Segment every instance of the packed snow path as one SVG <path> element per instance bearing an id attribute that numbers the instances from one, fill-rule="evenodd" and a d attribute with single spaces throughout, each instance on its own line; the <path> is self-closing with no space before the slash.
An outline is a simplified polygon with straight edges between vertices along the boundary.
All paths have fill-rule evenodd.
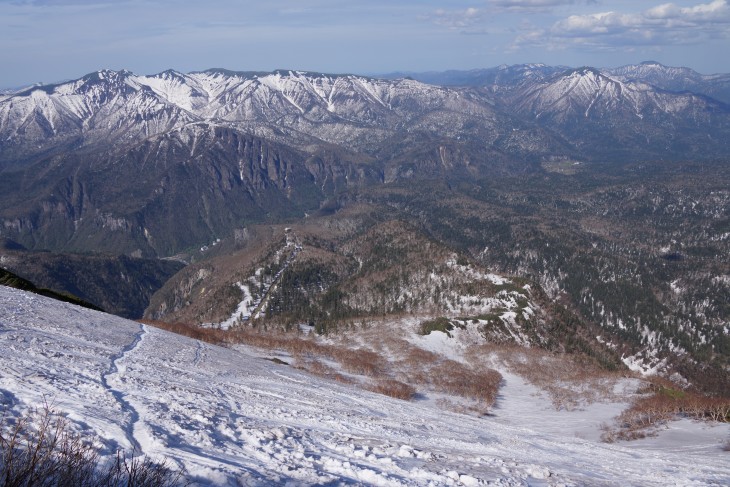
<path id="1" fill-rule="evenodd" d="M 111 365 L 109 371 L 103 375 L 101 381 L 103 385 L 114 397 L 122 407 L 122 411 L 129 415 L 129 419 L 124 429 L 129 443 L 135 453 L 143 453 L 141 445 L 135 436 L 135 426 L 140 422 L 139 414 L 135 408 L 125 399 L 126 394 L 123 390 L 124 386 L 126 366 L 122 365 L 126 354 L 134 351 L 138 346 L 146 333 L 146 329 L 145 325 L 140 325 L 140 331 L 136 333 L 132 342 L 118 353 L 111 357 Z M 110 379 L 120 386 L 116 388 L 109 383 Z"/>
<path id="2" fill-rule="evenodd" d="M 137 442 L 146 455 L 169 457 L 187 470 L 199 483 L 217 485 L 327 484 L 404 485 L 607 486 L 730 485 L 730 460 L 717 444 L 684 452 L 602 444 L 554 432 L 546 433 L 500 420 L 461 415 L 440 410 L 427 402 L 403 402 L 312 377 L 293 368 L 275 364 L 250 349 L 233 350 L 205 344 L 139 324 L 0 286 L 0 398 L 16 411 L 41 404 L 46 396 L 82 430 L 97 433 L 110 447 Z"/>

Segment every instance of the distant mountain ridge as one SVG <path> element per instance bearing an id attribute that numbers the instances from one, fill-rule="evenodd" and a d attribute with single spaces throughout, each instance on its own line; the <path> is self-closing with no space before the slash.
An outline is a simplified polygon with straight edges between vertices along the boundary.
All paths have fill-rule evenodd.
<path id="1" fill-rule="evenodd" d="M 268 73 L 211 70 L 185 74 L 170 70 L 147 77 L 125 71 L 102 70 L 68 82 L 28 88 L 0 99 L 0 234 L 29 248 L 63 251 L 103 251 L 150 256 L 172 255 L 183 249 L 204 245 L 251 222 L 297 216 L 316 209 L 339 191 L 416 178 L 468 179 L 487 175 L 516 174 L 539 170 L 540 161 L 556 159 L 610 161 L 722 157 L 730 150 L 730 107 L 703 95 L 670 92 L 642 82 L 626 81 L 592 68 L 568 69 L 535 64 L 500 67 L 469 75 L 490 85 L 460 87 L 434 86 L 410 79 L 389 79 L 280 70 Z"/>
<path id="2" fill-rule="evenodd" d="M 655 61 L 645 61 L 640 63 L 611 68 L 601 68 L 595 69 L 600 73 L 627 83 L 637 82 L 649 84 L 661 89 L 675 92 L 688 91 L 709 96 L 725 103 L 730 103 L 730 73 L 701 74 L 690 68 L 666 66 Z M 389 79 L 407 77 L 430 84 L 446 86 L 506 86 L 531 80 L 538 81 L 552 76 L 571 71 L 573 68 L 566 66 L 551 66 L 537 63 L 536 64 L 501 65 L 496 67 L 481 69 L 420 72 L 400 72 L 385 74 L 384 77 Z"/>
<path id="3" fill-rule="evenodd" d="M 529 79 L 537 80 L 572 69 L 567 66 L 551 66 L 540 63 L 509 65 L 504 64 L 495 67 L 479 69 L 418 72 L 396 72 L 382 75 L 388 79 L 409 78 L 430 84 L 446 86 L 473 86 L 502 85 Z"/>
<path id="4" fill-rule="evenodd" d="M 290 132 L 295 131 L 333 143 L 345 143 L 357 147 L 369 145 L 360 133 L 363 127 L 386 129 L 409 121 L 413 107 L 402 106 L 405 99 L 412 99 L 426 109 L 439 104 L 460 106 L 467 104 L 450 91 L 407 80 L 392 82 L 348 75 L 337 77 L 297 72 L 260 74 L 231 72 L 220 70 L 186 74 L 168 71 L 152 76 L 136 76 L 129 72 L 103 70 L 66 84 L 35 87 L 13 95 L 0 113 L 0 130 L 4 136 L 3 148 L 9 148 L 45 137 L 52 140 L 62 136 L 83 135 L 83 145 L 94 143 L 97 130 L 112 137 L 149 136 L 196 122 L 209 121 L 249 129 L 251 123 L 262 125 L 277 123 Z M 334 123 L 350 127 L 345 135 L 327 133 L 323 126 Z M 278 135 L 269 131 L 261 134 L 274 138 Z M 290 128 L 286 122 L 294 122 L 296 126 Z M 306 117 L 296 118 L 306 112 Z"/>
<path id="5" fill-rule="evenodd" d="M 562 66 L 553 67 L 539 64 L 528 64 L 462 72 L 426 73 L 422 76 L 448 86 L 459 77 L 469 85 L 490 86 L 490 97 L 480 92 L 429 85 L 405 78 L 390 80 L 350 75 L 330 75 L 297 71 L 237 72 L 218 69 L 184 74 L 169 70 L 150 76 L 138 76 L 128 71 L 103 70 L 66 83 L 31 87 L 6 96 L 0 103 L 1 161 L 15 161 L 30 152 L 38 155 L 38 146 L 52 150 L 70 141 L 85 147 L 98 142 L 127 142 L 199 122 L 214 122 L 288 144 L 305 145 L 324 141 L 357 151 L 374 152 L 392 133 L 403 129 L 445 132 L 450 137 L 463 130 L 468 119 L 478 118 L 483 132 L 499 132 L 499 124 L 514 123 L 508 113 L 495 112 L 491 105 L 504 100 L 503 92 L 517 90 L 518 98 L 531 87 L 550 82 L 557 98 L 573 88 L 559 81 L 573 79 L 579 71 Z M 730 75 L 703 76 L 687 68 L 668 68 L 653 62 L 608 70 L 589 69 L 593 74 L 625 85 L 628 90 L 654 94 L 655 89 L 691 91 L 703 83 L 730 83 Z M 423 119 L 423 113 L 459 114 L 464 123 L 457 125 L 439 123 L 433 116 Z M 663 98 L 686 97 L 687 93 L 670 93 Z M 713 102 L 694 100 L 703 110 Z M 594 82 L 586 94 L 603 88 Z M 692 92 L 706 94 L 698 89 Z"/>
<path id="6" fill-rule="evenodd" d="M 704 157 L 716 138 L 730 129 L 728 114 L 730 107 L 705 95 L 688 92 L 672 92 L 657 88 L 643 81 L 625 81 L 595 68 L 583 67 L 563 72 L 535 81 L 529 81 L 502 88 L 497 86 L 493 88 L 499 95 L 503 107 L 527 118 L 533 118 L 558 130 L 561 135 L 578 148 L 590 147 L 594 153 L 600 152 L 606 159 L 620 159 L 626 148 L 631 147 L 633 158 L 649 158 L 652 154 L 667 157 L 674 153 L 690 158 Z"/>

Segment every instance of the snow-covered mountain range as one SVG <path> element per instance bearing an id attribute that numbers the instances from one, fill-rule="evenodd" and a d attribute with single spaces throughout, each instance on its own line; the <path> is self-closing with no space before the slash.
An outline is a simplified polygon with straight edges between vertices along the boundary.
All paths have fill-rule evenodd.
<path id="1" fill-rule="evenodd" d="M 688 91 L 709 96 L 725 103 L 730 103 L 730 74 L 721 73 L 706 75 L 685 67 L 666 66 L 654 61 L 647 61 L 642 63 L 610 68 L 599 68 L 598 71 L 604 75 L 626 82 L 637 82 L 649 84 L 659 89 L 677 92 Z M 514 65 L 502 65 L 491 68 L 462 71 L 426 72 L 417 73 L 409 72 L 393 73 L 385 75 L 388 79 L 408 77 L 430 84 L 448 86 L 509 86 L 527 81 L 539 81 L 573 70 L 567 66 L 552 66 L 539 63 Z"/>
<path id="2" fill-rule="evenodd" d="M 279 141 L 286 139 L 290 144 L 303 145 L 314 142 L 306 136 L 356 149 L 372 149 L 406 124 L 413 131 L 422 126 L 455 132 L 456 128 L 434 117 L 416 118 L 434 111 L 451 112 L 464 118 L 480 118 L 487 127 L 495 116 L 491 107 L 484 99 L 460 96 L 460 92 L 407 80 L 388 81 L 351 75 L 335 76 L 299 72 L 241 73 L 219 70 L 185 74 L 167 71 L 151 76 L 138 76 L 126 71 L 103 70 L 64 84 L 31 88 L 5 99 L 0 110 L 0 131 L 4 150 L 36 144 L 52 147 L 72 137 L 83 145 L 92 145 L 101 141 L 123 143 L 181 128 L 195 122 L 204 122 L 238 128 Z"/>
<path id="3" fill-rule="evenodd" d="M 264 213 L 301 214 L 342 190 L 416 178 L 470 178 L 535 170 L 535 161 L 557 159 L 610 161 L 715 157 L 727 153 L 730 142 L 730 107 L 705 96 L 688 93 L 671 93 L 641 82 L 625 80 L 588 68 L 569 70 L 539 64 L 496 68 L 491 85 L 464 87 L 435 86 L 404 78 L 394 80 L 290 71 L 265 73 L 235 72 L 219 69 L 183 74 L 171 70 L 145 77 L 126 71 L 101 70 L 73 81 L 24 89 L 0 98 L 0 171 L 3 175 L 0 216 L 3 235 L 30 247 L 76 250 L 106 250 L 147 255 L 169 254 L 231 231 L 237 223 Z M 196 222 L 189 231 L 172 236 L 179 228 L 163 208 L 185 208 L 178 220 Z M 125 237 L 109 249 L 108 232 L 125 232 Z M 190 189 L 211 194 L 206 201 L 191 201 Z"/>
<path id="4" fill-rule="evenodd" d="M 12 417 L 48 401 L 58 413 L 66 416 L 76 431 L 98 444 L 104 454 L 111 455 L 118 446 L 157 459 L 168 458 L 176 468 L 184 467 L 191 479 L 202 485 L 285 485 L 344 484 L 393 486 L 412 485 L 517 485 L 609 486 L 726 485 L 730 480 L 726 455 L 718 444 L 728 433 L 727 425 L 710 427 L 687 420 L 672 424 L 656 438 L 625 445 L 608 445 L 597 442 L 600 424 L 622 408 L 619 403 L 597 403 L 577 411 L 556 411 L 535 387 L 505 370 L 505 383 L 492 416 L 479 417 L 445 411 L 426 397 L 408 403 L 309 375 L 271 360 L 271 355 L 247 347 L 223 348 L 176 335 L 148 326 L 0 286 L 0 401 Z M 421 347 L 450 354 L 446 335 L 439 333 L 430 339 L 411 337 Z"/>
<path id="5" fill-rule="evenodd" d="M 552 121 L 579 118 L 586 120 L 602 119 L 612 125 L 627 124 L 642 127 L 644 132 L 660 123 L 665 128 L 675 123 L 674 138 L 693 128 L 717 131 L 719 120 L 726 122 L 728 108 L 707 99 L 685 93 L 659 92 L 650 82 L 656 78 L 637 69 L 616 70 L 616 76 L 590 68 L 568 70 L 537 65 L 498 68 L 490 86 L 496 87 L 491 94 L 477 89 L 440 87 L 407 79 L 385 80 L 352 75 L 327 75 L 294 71 L 266 73 L 245 73 L 217 70 L 184 74 L 169 70 L 152 76 L 138 76 L 130 72 L 103 70 L 66 83 L 29 88 L 0 99 L 0 140 L 4 164 L 63 148 L 134 143 L 148 137 L 202 123 L 230 127 L 303 149 L 323 142 L 370 154 L 382 151 L 384 143 L 398 133 L 423 132 L 450 138 L 479 136 L 489 147 L 514 128 L 528 129 L 513 118 L 516 112 L 529 120 L 540 120 L 548 105 L 553 114 Z M 661 114 L 664 118 L 656 121 L 648 114 Z M 494 103 L 502 105 L 504 110 L 495 110 Z M 715 113 L 721 119 L 709 119 Z"/>
<path id="6" fill-rule="evenodd" d="M 694 158 L 707 156 L 706 148 L 720 142 L 729 129 L 728 106 L 705 95 L 685 91 L 673 92 L 658 88 L 642 80 L 629 80 L 590 68 L 579 68 L 536 80 L 528 79 L 512 85 L 494 87 L 504 108 L 555 129 L 574 146 L 583 151 L 590 147 L 592 152 L 610 160 L 629 156 L 624 152 L 629 146 L 636 155 L 661 154 L 666 157 L 674 153 Z"/>
<path id="7" fill-rule="evenodd" d="M 608 76 L 593 68 L 581 68 L 537 82 L 522 83 L 522 87 L 514 92 L 514 100 L 510 103 L 518 112 L 538 118 L 551 117 L 555 122 L 564 123 L 568 122 L 579 123 L 593 119 L 604 119 L 624 120 L 633 117 L 640 119 L 663 114 L 669 117 L 681 113 L 686 123 L 703 123 L 707 120 L 698 120 L 697 116 L 709 115 L 713 109 L 720 109 L 717 103 L 713 104 L 700 96 L 688 93 L 681 94 L 659 91 L 649 84 L 638 82 L 626 82 Z"/>

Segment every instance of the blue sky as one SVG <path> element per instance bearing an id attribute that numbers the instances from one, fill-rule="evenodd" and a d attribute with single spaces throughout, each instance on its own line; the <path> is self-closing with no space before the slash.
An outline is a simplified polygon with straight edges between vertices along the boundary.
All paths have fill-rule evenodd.
<path id="1" fill-rule="evenodd" d="M 373 74 L 395 71 L 418 71 L 478 68 L 529 62 L 578 66 L 610 67 L 653 59 L 668 65 L 691 67 L 702 73 L 730 72 L 730 0 L 651 1 L 553 0 L 476 0 L 472 1 L 398 0 L 269 0 L 263 1 L 203 0 L 0 0 L 0 87 L 13 87 L 36 82 L 49 82 L 73 78 L 102 68 L 127 69 L 139 74 L 151 74 L 170 68 L 185 72 L 219 66 L 234 70 L 267 70 L 286 68 L 328 72 Z"/>

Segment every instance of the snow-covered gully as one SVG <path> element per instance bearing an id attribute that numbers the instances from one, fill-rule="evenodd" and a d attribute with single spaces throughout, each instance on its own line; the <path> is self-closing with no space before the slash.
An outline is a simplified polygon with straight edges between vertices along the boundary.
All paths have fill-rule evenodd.
<path id="1" fill-rule="evenodd" d="M 135 431 L 140 420 L 140 416 L 137 410 L 126 398 L 127 394 L 122 390 L 124 386 L 124 375 L 126 368 L 123 362 L 133 351 L 137 349 L 147 332 L 146 325 L 140 324 L 140 331 L 136 333 L 132 342 L 110 358 L 111 362 L 109 369 L 101 378 L 101 383 L 115 399 L 120 405 L 122 410 L 128 417 L 124 425 L 124 431 L 127 439 L 133 450 L 133 453 L 138 455 L 144 453 L 141 443 L 138 440 Z M 112 385 L 110 380 L 119 386 Z"/>
<path id="2" fill-rule="evenodd" d="M 250 278 L 247 284 L 239 282 L 237 284 L 243 294 L 243 299 L 228 319 L 220 323 L 213 325 L 222 329 L 227 330 L 232 326 L 248 322 L 252 318 L 260 317 L 262 311 L 266 309 L 267 303 L 271 293 L 277 286 L 280 282 L 284 273 L 295 260 L 303 248 L 297 241 L 297 237 L 292 234 L 287 234 L 287 240 L 285 244 L 278 252 L 280 254 L 290 247 L 294 247 L 288 255 L 280 268 L 268 283 L 258 273 L 261 269 L 257 273 L 255 278 Z M 261 294 L 258 298 L 254 299 L 250 291 L 249 287 L 253 280 L 261 278 Z"/>
<path id="3" fill-rule="evenodd" d="M 272 291 L 279 283 L 284 273 L 294 261 L 299 253 L 302 249 L 302 247 L 288 239 L 284 249 L 285 249 L 291 245 L 295 246 L 293 250 L 277 273 L 273 277 L 271 283 L 265 287 L 261 297 L 258 302 L 253 304 L 253 311 L 249 314 L 244 321 L 248 321 L 251 316 L 258 317 L 262 309 L 265 309 L 267 301 Z"/>

